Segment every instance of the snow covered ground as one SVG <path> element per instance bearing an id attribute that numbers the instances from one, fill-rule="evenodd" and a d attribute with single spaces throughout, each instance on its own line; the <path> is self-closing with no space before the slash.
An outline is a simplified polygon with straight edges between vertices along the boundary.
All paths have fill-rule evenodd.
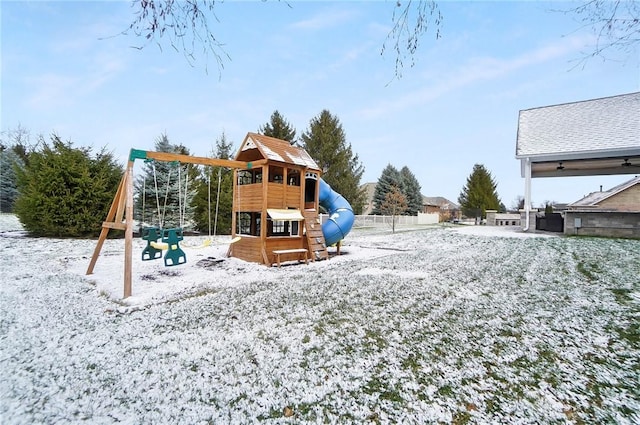
<path id="1" fill-rule="evenodd" d="M 513 229 L 478 226 L 435 227 L 409 230 L 359 229 L 349 235 L 338 258 L 306 265 L 287 265 L 277 269 L 225 258 L 227 238 L 218 238 L 212 247 L 198 248 L 204 238 L 185 238 L 188 264 L 166 268 L 161 261 L 140 262 L 143 241 L 135 240 L 133 296 L 122 302 L 123 240 L 107 240 L 92 276 L 84 276 L 96 240 L 27 238 L 14 216 L 0 214 L 0 416 L 6 424 L 58 423 L 127 424 L 156 423 L 188 424 L 267 423 L 595 423 L 640 424 L 640 240 L 571 238 L 524 234 Z"/>

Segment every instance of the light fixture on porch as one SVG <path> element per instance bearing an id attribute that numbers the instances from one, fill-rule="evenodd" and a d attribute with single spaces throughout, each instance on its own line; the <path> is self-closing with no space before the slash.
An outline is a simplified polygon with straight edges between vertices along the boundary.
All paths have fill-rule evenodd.
<path id="1" fill-rule="evenodd" d="M 625 158 L 623 163 L 621 164 L 623 167 L 627 167 L 633 165 L 629 162 L 628 158 Z"/>
<path id="2" fill-rule="evenodd" d="M 563 170 L 565 167 L 564 168 L 563 163 L 564 162 L 560 161 L 558 166 L 555 168 L 558 170 Z"/>

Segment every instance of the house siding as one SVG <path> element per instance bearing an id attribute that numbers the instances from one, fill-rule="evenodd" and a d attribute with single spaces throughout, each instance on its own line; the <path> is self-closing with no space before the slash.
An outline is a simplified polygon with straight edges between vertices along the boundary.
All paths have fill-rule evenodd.
<path id="1" fill-rule="evenodd" d="M 598 206 L 603 209 L 607 210 L 630 211 L 640 211 L 640 184 L 636 184 L 635 186 L 631 187 L 600 202 Z"/>

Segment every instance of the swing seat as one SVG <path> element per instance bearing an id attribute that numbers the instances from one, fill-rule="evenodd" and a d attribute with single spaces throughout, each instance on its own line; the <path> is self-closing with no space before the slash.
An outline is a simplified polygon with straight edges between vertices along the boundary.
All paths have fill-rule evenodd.
<path id="1" fill-rule="evenodd" d="M 150 245 L 157 250 L 163 251 L 168 249 L 169 245 L 167 243 L 159 242 L 151 242 Z"/>
<path id="2" fill-rule="evenodd" d="M 204 248 L 209 247 L 212 243 L 211 239 L 206 239 L 199 245 L 187 245 L 183 244 L 182 246 L 190 249 L 200 249 Z"/>
<path id="3" fill-rule="evenodd" d="M 162 242 L 167 244 L 167 252 L 165 253 L 164 260 L 165 266 L 173 266 L 186 263 L 186 255 L 179 245 L 179 241 L 183 241 L 183 230 L 180 228 L 175 228 L 173 229 L 164 229 L 162 233 Z"/>
<path id="4" fill-rule="evenodd" d="M 156 246 L 157 245 L 157 241 L 160 237 L 160 229 L 156 227 L 147 227 L 142 229 L 142 239 L 147 241 L 147 246 L 143 249 L 142 254 L 142 260 L 145 261 L 158 259 L 162 257 L 162 249 Z"/>

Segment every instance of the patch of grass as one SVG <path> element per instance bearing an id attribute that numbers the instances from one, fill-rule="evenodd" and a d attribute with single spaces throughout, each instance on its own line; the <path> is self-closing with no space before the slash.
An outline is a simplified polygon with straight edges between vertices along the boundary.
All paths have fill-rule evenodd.
<path id="1" fill-rule="evenodd" d="M 453 388 L 449 385 L 448 384 L 438 388 L 437 393 L 442 396 L 448 397 L 452 396 L 454 393 Z"/>
<path id="2" fill-rule="evenodd" d="M 385 400 L 396 403 L 400 403 L 404 402 L 404 400 L 396 388 L 389 388 L 382 378 L 378 376 L 374 376 L 366 383 L 363 389 L 364 393 L 369 395 L 378 394 L 378 398 L 381 400 Z"/>
<path id="3" fill-rule="evenodd" d="M 420 361 L 422 360 L 422 356 L 420 354 L 410 353 L 407 357 L 402 360 L 401 364 L 403 368 L 409 370 L 415 374 L 420 371 Z"/>
<path id="4" fill-rule="evenodd" d="M 588 264 L 583 261 L 578 261 L 577 265 L 577 269 L 579 273 L 583 275 L 589 282 L 596 280 L 597 276 L 597 272 L 599 271 L 599 267 L 596 263 L 592 263 Z"/>
<path id="5" fill-rule="evenodd" d="M 265 421 L 269 419 L 275 419 L 282 418 L 284 413 L 280 410 L 275 408 L 276 407 L 271 407 L 268 413 L 259 415 L 257 418 L 260 421 Z"/>
<path id="6" fill-rule="evenodd" d="M 371 348 L 383 349 L 387 347 L 388 343 L 380 331 L 376 330 L 366 329 L 364 338 L 368 348 L 372 345 L 367 343 L 373 342 L 373 347 Z"/>
<path id="7" fill-rule="evenodd" d="M 471 414 L 467 411 L 458 411 L 453 415 L 451 424 L 454 425 L 461 425 L 469 423 L 471 419 Z"/>
<path id="8" fill-rule="evenodd" d="M 219 291 L 209 288 L 204 288 L 190 294 L 187 294 L 179 298 L 171 300 L 166 301 L 165 305 L 166 304 L 171 304 L 183 302 L 183 301 L 191 299 L 205 296 L 210 294 L 214 294 L 218 292 Z"/>
<path id="9" fill-rule="evenodd" d="M 620 327 L 616 327 L 615 330 L 617 332 L 621 339 L 625 340 L 632 346 L 636 347 L 640 347 L 640 325 L 636 323 L 630 323 L 626 328 Z"/>
<path id="10" fill-rule="evenodd" d="M 630 303 L 634 299 L 629 295 L 632 291 L 630 289 L 624 288 L 610 288 L 610 289 L 614 296 L 617 302 L 624 305 Z"/>
<path id="11" fill-rule="evenodd" d="M 236 405 L 243 400 L 249 399 L 247 394 L 243 392 L 244 393 L 242 393 L 234 399 L 229 402 L 230 406 L 234 406 Z"/>

